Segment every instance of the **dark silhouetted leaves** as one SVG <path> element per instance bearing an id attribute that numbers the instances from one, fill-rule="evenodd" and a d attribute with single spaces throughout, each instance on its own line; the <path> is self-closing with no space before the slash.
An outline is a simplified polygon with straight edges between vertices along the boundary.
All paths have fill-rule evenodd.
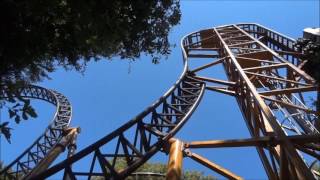
<path id="1" fill-rule="evenodd" d="M 18 115 L 16 116 L 15 117 L 15 121 L 18 125 L 20 123 L 21 119 L 19 115 Z"/>
<path id="2" fill-rule="evenodd" d="M 317 119 L 315 121 L 315 126 L 320 132 L 320 90 L 319 92 L 320 86 L 320 43 L 317 43 L 310 40 L 309 39 L 299 38 L 296 43 L 295 46 L 296 47 L 298 51 L 302 52 L 304 56 L 303 59 L 305 61 L 303 64 L 302 69 L 315 79 L 317 81 L 318 89 L 317 95 L 317 99 L 314 103 L 316 106 L 317 115 Z"/>
<path id="3" fill-rule="evenodd" d="M 302 68 L 304 70 L 310 75 L 318 81 L 316 82 L 320 82 L 320 43 L 316 43 L 308 39 L 300 38 L 299 38 L 296 43 L 295 46 L 298 50 L 302 52 L 304 56 L 303 59 L 305 59 L 305 61 L 307 61 Z"/>
<path id="4" fill-rule="evenodd" d="M 22 97 L 21 98 L 19 90 L 21 86 L 18 82 L 18 85 L 13 85 L 9 83 L 10 87 L 6 86 L 2 86 L 2 88 L 6 88 L 7 96 L 11 98 L 4 98 L 2 99 L 0 94 L 0 100 L 2 100 L 0 104 L 2 108 L 6 108 L 8 111 L 9 118 L 12 119 L 18 124 L 21 122 L 21 119 L 28 120 L 30 117 L 35 118 L 37 117 L 37 114 L 31 104 L 30 100 Z M 2 124 L 2 129 L 0 132 L 0 134 L 4 134 L 4 135 L 9 142 L 11 136 L 10 132 L 11 128 L 8 128 L 8 122 L 4 123 L 6 124 Z M 11 99 L 10 101 L 7 99 Z M 7 102 L 4 100 L 8 100 Z M 16 87 L 11 87 L 14 86 Z"/>
<path id="5" fill-rule="evenodd" d="M 58 1 L 58 0 L 45 1 L 35 0 L 25 0 L 21 1 L 0 1 L 0 19 L 1 23 L 0 30 L 0 71 L 1 81 L 7 80 L 13 82 L 20 80 L 31 82 L 39 81 L 43 78 L 48 77 L 48 74 L 56 69 L 56 66 L 62 66 L 67 69 L 73 68 L 77 70 L 82 70 L 90 59 L 98 60 L 105 58 L 109 59 L 115 56 L 119 56 L 123 59 L 133 60 L 139 57 L 142 53 L 151 54 L 154 58 L 152 62 L 157 63 L 160 56 L 170 54 L 170 44 L 168 38 L 168 33 L 173 26 L 179 23 L 180 19 L 180 6 L 178 0 L 151 0 L 147 1 L 141 0 L 130 1 L 122 0 L 103 1 L 69 0 Z"/>
<path id="6" fill-rule="evenodd" d="M 19 89 L 25 85 L 40 81 L 44 78 L 49 78 L 49 73 L 60 67 L 67 69 L 74 69 L 81 72 L 85 69 L 86 63 L 92 60 L 110 59 L 116 56 L 123 59 L 134 60 L 142 54 L 151 54 L 153 64 L 159 63 L 160 57 L 170 55 L 170 46 L 168 35 L 171 28 L 180 22 L 180 6 L 178 0 L 136 0 L 132 1 L 120 0 L 101 1 L 75 0 L 52 0 L 48 1 L 34 0 L 10 1 L 6 0 L 0 2 L 0 89 L 6 87 L 8 92 L 6 99 L 0 99 L 5 103 L 11 104 L 18 103 L 11 107 L 1 106 L 10 109 L 9 115 L 18 124 L 22 118 L 26 120 L 30 117 L 38 117 L 35 111 L 30 105 L 30 101 L 20 97 Z"/>
<path id="7" fill-rule="evenodd" d="M 26 113 L 33 118 L 36 118 L 37 116 L 36 111 L 35 113 L 34 107 L 33 109 L 30 105 L 26 110 Z"/>
<path id="8" fill-rule="evenodd" d="M 16 112 L 10 109 L 8 110 L 9 114 L 10 119 L 11 118 L 15 116 L 16 114 Z"/>
<path id="9" fill-rule="evenodd" d="M 4 134 L 5 137 L 10 144 L 11 142 L 10 140 L 11 136 L 11 131 L 10 133 L 11 128 L 8 127 L 9 122 L 5 122 L 1 124 L 0 125 L 0 134 Z"/>

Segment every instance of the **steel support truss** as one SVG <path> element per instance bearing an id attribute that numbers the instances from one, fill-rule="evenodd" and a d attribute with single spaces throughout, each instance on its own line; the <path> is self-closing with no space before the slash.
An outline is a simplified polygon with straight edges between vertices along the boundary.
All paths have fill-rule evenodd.
<path id="1" fill-rule="evenodd" d="M 305 100 L 305 93 L 319 91 L 313 79 L 298 67 L 301 63 L 301 54 L 294 49 L 294 40 L 291 39 L 264 27 L 256 24 L 240 24 L 236 25 L 229 25 L 208 29 L 193 33 L 186 38 L 184 45 L 189 57 L 206 58 L 211 57 L 214 61 L 189 71 L 195 74 L 194 78 L 207 82 L 206 89 L 230 95 L 235 97 L 245 120 L 246 124 L 253 139 L 245 141 L 249 146 L 255 146 L 269 178 L 270 179 L 315 179 L 320 173 L 310 169 L 312 165 L 319 161 L 320 139 L 319 130 L 315 128 L 316 117 L 317 112 L 306 105 Z M 225 70 L 228 80 L 222 80 L 209 77 L 205 77 L 196 75 L 200 71 L 211 67 L 221 63 Z M 314 160 L 305 160 L 305 156 Z M 263 142 L 262 146 L 262 139 L 271 139 Z M 210 86 L 209 83 L 214 84 L 219 86 Z"/>
<path id="2" fill-rule="evenodd" d="M 27 148 L 24 152 L 13 161 L 0 172 L 0 178 L 7 179 L 20 179 L 28 176 L 34 169 L 39 168 L 39 163 L 47 159 L 48 154 L 54 147 L 58 146 L 62 139 L 63 139 L 65 130 L 68 128 L 70 123 L 72 114 L 72 110 L 71 105 L 66 97 L 59 93 L 55 91 L 36 86 L 31 85 L 26 87 L 18 89 L 17 92 L 21 98 L 37 99 L 45 101 L 55 106 L 56 110 L 53 119 L 45 130 L 43 134 L 35 140 L 33 144 Z M 8 90 L 4 88 L 0 90 L 0 98 L 4 99 L 8 98 Z"/>
<path id="3" fill-rule="evenodd" d="M 169 172 L 167 178 L 173 177 L 178 179 L 181 175 L 181 154 L 169 145 L 174 143 L 184 155 L 230 179 L 241 179 L 241 177 L 199 155 L 192 152 L 192 148 L 212 148 L 252 146 L 256 148 L 269 179 L 315 179 L 320 173 L 311 169 L 314 164 L 319 161 L 320 140 L 319 131 L 314 125 L 317 118 L 315 110 L 310 108 L 305 101 L 305 93 L 318 90 L 314 80 L 299 68 L 301 64 L 301 54 L 294 49 L 294 40 L 257 24 L 235 24 L 197 31 L 184 37 L 181 42 L 184 66 L 181 76 L 169 90 L 153 104 L 138 115 L 119 128 L 61 162 L 54 165 L 48 169 L 37 172 L 34 176 L 27 176 L 31 179 L 40 179 L 51 178 L 54 174 L 64 171 L 63 179 L 78 179 L 97 177 L 102 177 L 106 179 L 123 179 L 133 174 L 137 168 L 159 151 L 170 153 L 170 162 L 178 162 L 178 164 L 169 163 Z M 190 117 L 200 102 L 205 90 L 218 92 L 235 97 L 242 113 L 252 138 L 246 139 L 203 141 L 185 143 L 181 141 L 177 142 L 171 139 Z M 222 65 L 229 79 L 225 80 L 197 75 L 201 71 L 217 65 Z M 190 59 L 200 59 L 202 58 L 212 59 L 212 62 L 191 70 L 188 65 Z M 57 104 L 57 100 L 46 95 L 45 88 L 36 93 L 44 95 L 25 95 L 46 100 L 52 99 L 53 104 Z M 20 160 L 21 156 L 8 167 L 18 166 L 17 172 L 26 174 L 32 170 L 26 171 Z M 121 159 L 126 161 L 126 168 L 117 170 L 116 164 Z M 28 163 L 35 157 L 28 149 L 23 156 L 28 155 Z M 36 140 L 37 153 L 42 153 L 43 145 Z M 7 176 L 8 170 L 2 172 L 10 179 L 16 179 L 20 177 Z M 53 130 L 48 129 L 44 136 L 44 140 Z M 180 156 L 179 160 L 172 157 L 174 153 Z M 65 107 L 71 112 L 71 106 L 60 106 Z M 171 176 L 170 172 L 179 174 Z M 308 160 L 305 160 L 304 156 L 308 156 Z M 81 167 L 75 166 L 81 163 Z"/>
<path id="4" fill-rule="evenodd" d="M 34 179 L 44 179 L 64 169 L 65 174 L 64 179 L 81 179 L 85 178 L 90 179 L 93 177 L 102 177 L 106 179 L 123 179 L 131 174 L 140 166 L 145 162 L 153 155 L 157 152 L 162 150 L 166 143 L 183 125 L 189 118 L 199 103 L 205 89 L 205 84 L 201 81 L 193 78 L 185 71 L 180 78 L 167 93 L 137 116 L 116 130 L 80 151 L 64 161 L 50 168 L 42 174 L 34 177 Z M 74 170 L 72 166 L 85 158 L 89 158 L 88 166 L 79 170 Z M 116 169 L 117 162 L 124 159 L 128 166 L 123 169 Z"/>

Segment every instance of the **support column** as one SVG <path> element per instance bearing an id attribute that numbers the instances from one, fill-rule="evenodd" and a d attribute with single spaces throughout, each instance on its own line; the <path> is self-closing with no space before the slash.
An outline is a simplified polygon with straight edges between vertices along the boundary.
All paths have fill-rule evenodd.
<path id="1" fill-rule="evenodd" d="M 60 141 L 60 142 L 56 144 L 54 148 L 50 150 L 45 158 L 41 160 L 37 166 L 28 174 L 23 178 L 27 180 L 39 174 L 48 168 L 55 159 L 63 152 L 64 152 L 65 148 L 69 146 L 71 144 L 69 143 L 74 143 L 74 141 L 77 135 L 80 131 L 80 128 L 71 128 L 64 130 L 64 136 Z"/>
<path id="2" fill-rule="evenodd" d="M 169 153 L 168 172 L 167 170 L 166 180 L 181 180 L 182 178 L 182 171 L 183 153 L 183 142 L 182 142 L 179 140 L 172 138 L 169 141 L 170 150 Z"/>

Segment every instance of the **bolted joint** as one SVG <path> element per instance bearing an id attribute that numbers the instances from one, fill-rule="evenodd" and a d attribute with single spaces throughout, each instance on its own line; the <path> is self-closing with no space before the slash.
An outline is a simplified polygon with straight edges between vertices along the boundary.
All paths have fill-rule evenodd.
<path id="1" fill-rule="evenodd" d="M 272 147 L 276 147 L 279 143 L 279 139 L 275 136 L 270 136 L 269 146 Z"/>
<path id="2" fill-rule="evenodd" d="M 187 71 L 187 75 L 194 76 L 196 75 L 195 72 L 193 72 L 189 70 Z"/>
<path id="3" fill-rule="evenodd" d="M 184 152 L 184 156 L 187 157 L 191 157 L 192 155 L 192 151 L 191 153 L 190 149 L 184 149 L 183 152 Z"/>
<path id="4" fill-rule="evenodd" d="M 75 140 L 77 135 L 80 131 L 80 128 L 66 128 L 68 129 L 64 129 L 62 133 L 63 136 L 61 140 L 47 153 L 46 157 L 42 159 L 36 167 L 29 173 L 23 178 L 27 180 L 30 179 L 31 179 L 44 171 L 49 167 L 52 163 L 61 153 L 65 151 L 66 147 L 71 147 L 75 147 Z M 75 150 L 74 148 L 70 148 L 72 149 L 71 151 L 74 152 Z M 70 155 L 70 150 L 69 149 L 69 153 Z"/>

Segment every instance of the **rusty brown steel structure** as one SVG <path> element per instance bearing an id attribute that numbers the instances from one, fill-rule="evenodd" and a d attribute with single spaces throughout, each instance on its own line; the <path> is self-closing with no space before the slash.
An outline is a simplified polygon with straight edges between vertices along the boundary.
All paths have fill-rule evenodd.
<path id="1" fill-rule="evenodd" d="M 195 73 L 215 65 L 220 64 L 224 67 L 228 80 L 220 80 L 213 77 L 205 77 L 194 74 L 195 78 L 219 86 L 211 86 L 207 84 L 206 89 L 234 96 L 237 101 L 251 135 L 252 139 L 241 140 L 194 142 L 186 143 L 186 153 L 191 148 L 207 148 L 252 146 L 256 148 L 269 179 L 316 179 L 320 175 L 310 167 L 319 161 L 319 144 L 320 140 L 319 131 L 314 125 L 317 118 L 315 110 L 309 108 L 305 103 L 305 93 L 319 90 L 316 85 L 314 79 L 299 68 L 302 54 L 296 51 L 294 47 L 295 40 L 257 24 L 233 24 L 199 31 L 191 34 L 184 41 L 184 47 L 188 53 L 189 57 L 195 57 L 202 58 L 211 56 L 214 61 L 190 71 Z M 306 161 L 305 156 L 314 160 Z"/>
<path id="2" fill-rule="evenodd" d="M 172 138 L 168 140 L 169 148 L 169 159 L 167 167 L 168 167 L 166 178 L 166 180 L 178 180 L 182 179 L 182 174 L 183 166 L 182 168 L 183 162 L 183 142 L 177 139 Z"/>
<path id="3" fill-rule="evenodd" d="M 187 35 L 182 39 L 181 44 L 184 66 L 181 76 L 169 90 L 153 104 L 127 123 L 109 134 L 59 163 L 29 178 L 32 179 L 40 179 L 51 178 L 54 174 L 64 171 L 63 179 L 90 179 L 98 176 L 107 179 L 123 179 L 134 173 L 136 169 L 158 152 L 170 153 L 168 179 L 170 179 L 170 172 L 178 173 L 174 178 L 181 177 L 182 156 L 190 158 L 229 179 L 242 179 L 241 177 L 221 166 L 191 151 L 196 148 L 209 148 L 212 152 L 216 148 L 255 147 L 269 179 L 318 179 L 320 174 L 312 167 L 319 162 L 320 140 L 319 130 L 314 127 L 318 112 L 311 108 L 306 99 L 310 94 L 319 91 L 313 78 L 300 69 L 303 55 L 294 48 L 295 40 L 260 25 L 251 23 L 241 23 L 222 26 L 201 30 Z M 185 142 L 178 140 L 172 140 L 174 136 L 188 120 L 200 102 L 205 90 L 226 94 L 236 99 L 252 138 L 240 139 Z M 228 79 L 220 79 L 200 74 L 204 69 L 209 70 L 214 66 L 222 66 Z M 188 64 L 195 59 L 210 59 L 210 63 L 191 69 Z M 127 166 L 123 169 L 117 169 L 115 165 L 120 158 L 127 162 Z M 79 168 L 75 166 L 79 161 L 89 166 Z M 179 155 L 179 159 L 174 159 L 174 154 Z M 168 143 L 173 145 L 168 147 Z"/>
<path id="4" fill-rule="evenodd" d="M 139 167 L 143 164 L 156 153 L 163 150 L 168 140 L 175 135 L 178 131 L 188 120 L 199 103 L 203 95 L 205 88 L 205 83 L 194 78 L 187 70 L 187 62 L 185 62 L 184 70 L 177 82 L 161 97 L 153 104 L 128 122 L 109 134 L 97 141 L 65 160 L 53 166 L 40 174 L 29 179 L 40 179 L 51 178 L 52 175 L 64 170 L 64 175 L 63 179 L 90 179 L 93 177 L 101 177 L 107 179 L 123 179 L 129 176 Z M 87 158 L 89 161 L 88 166 L 79 170 L 74 168 L 75 164 Z M 128 165 L 123 169 L 117 169 L 116 164 L 122 157 Z"/>
<path id="5" fill-rule="evenodd" d="M 38 86 L 30 85 L 16 90 L 20 97 L 25 98 L 32 99 L 36 99 L 48 102 L 56 107 L 56 111 L 54 115 L 53 119 L 45 130 L 43 134 L 38 137 L 26 150 L 8 165 L 0 171 L 0 178 L 7 179 L 20 179 L 29 175 L 33 170 L 38 168 L 42 161 L 46 160 L 50 151 L 56 147 L 61 141 L 64 137 L 64 130 L 68 128 L 71 121 L 72 113 L 72 108 L 70 103 L 66 97 L 60 93 L 53 90 L 48 89 Z M 3 87 L 0 91 L 0 99 L 7 99 L 9 96 L 7 88 Z M 15 97 L 15 94 L 11 96 Z"/>

